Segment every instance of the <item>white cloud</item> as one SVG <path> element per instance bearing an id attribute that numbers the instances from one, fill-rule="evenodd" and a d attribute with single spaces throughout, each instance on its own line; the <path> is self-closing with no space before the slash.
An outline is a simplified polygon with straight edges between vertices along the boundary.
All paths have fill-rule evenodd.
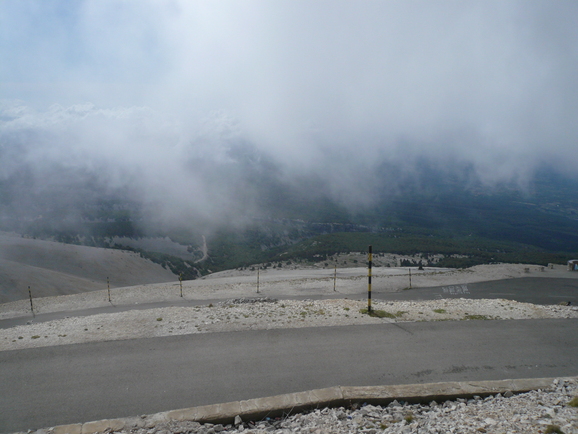
<path id="1" fill-rule="evenodd" d="M 539 164 L 548 163 L 573 176 L 578 165 L 578 85 L 574 77 L 578 66 L 578 7 L 575 2 L 523 1 L 422 2 L 412 1 L 364 2 L 343 1 L 321 2 L 298 1 L 284 2 L 108 1 L 54 2 L 2 2 L 0 11 L 0 55 L 0 84 L 5 97 L 22 101 L 2 106 L 0 132 L 33 130 L 50 145 L 35 147 L 35 158 L 64 158 L 76 163 L 91 160 L 137 173 L 144 183 L 170 197 L 164 184 L 177 179 L 209 203 L 213 201 L 203 181 L 182 167 L 191 158 L 213 159 L 226 165 L 228 145 L 237 140 L 253 144 L 292 174 L 319 174 L 340 192 L 339 179 L 354 181 L 360 171 L 368 173 L 382 160 L 402 165 L 419 156 L 471 164 L 485 182 L 526 179 Z"/>

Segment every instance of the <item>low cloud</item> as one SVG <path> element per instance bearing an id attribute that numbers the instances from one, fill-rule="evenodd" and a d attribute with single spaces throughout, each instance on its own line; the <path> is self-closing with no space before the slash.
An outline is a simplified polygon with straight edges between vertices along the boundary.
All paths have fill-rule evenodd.
<path id="1" fill-rule="evenodd" d="M 344 205 L 364 204 L 366 193 L 398 192 L 392 173 L 406 180 L 420 175 L 424 160 L 442 176 L 458 169 L 467 171 L 469 182 L 490 186 L 505 182 L 527 186 L 538 168 L 545 166 L 575 178 L 578 165 L 578 86 L 574 77 L 578 66 L 578 6 L 573 2 L 522 1 L 448 2 L 258 2 L 136 2 L 82 1 L 77 3 L 28 1 L 1 4 L 0 80 L 5 98 L 0 105 L 0 179 L 8 179 L 25 168 L 36 174 L 37 187 L 47 184 L 42 176 L 54 177 L 53 166 L 90 174 L 111 191 L 127 191 L 166 219 L 193 214 L 209 220 L 241 218 L 262 212 L 259 183 L 265 180 L 312 195 L 326 192 Z"/>

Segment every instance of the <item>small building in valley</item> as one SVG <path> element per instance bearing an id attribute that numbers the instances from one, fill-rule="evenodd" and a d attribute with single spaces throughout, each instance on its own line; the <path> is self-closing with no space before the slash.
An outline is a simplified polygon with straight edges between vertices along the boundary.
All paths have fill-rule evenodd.
<path id="1" fill-rule="evenodd" d="M 578 259 L 568 260 L 568 270 L 571 271 L 578 271 Z"/>

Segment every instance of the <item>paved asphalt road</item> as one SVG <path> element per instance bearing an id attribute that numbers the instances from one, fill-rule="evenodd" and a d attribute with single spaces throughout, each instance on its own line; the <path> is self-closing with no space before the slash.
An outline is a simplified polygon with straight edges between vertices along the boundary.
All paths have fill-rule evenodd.
<path id="1" fill-rule="evenodd" d="M 500 298 L 535 304 L 550 305 L 570 301 L 572 305 L 578 305 L 578 279 L 560 278 L 529 278 L 521 278 L 482 282 L 426 288 L 419 288 L 393 293 L 375 291 L 373 298 L 388 300 L 426 300 L 446 298 L 496 299 Z"/>
<path id="2" fill-rule="evenodd" d="M 378 385 L 446 381 L 541 377 L 578 375 L 578 319 L 561 320 L 481 321 L 386 324 L 379 325 L 269 330 L 204 334 L 50 347 L 0 352 L 0 432 L 11 432 L 77 422 L 135 415 L 206 404 L 258 397 L 339 385 Z"/>

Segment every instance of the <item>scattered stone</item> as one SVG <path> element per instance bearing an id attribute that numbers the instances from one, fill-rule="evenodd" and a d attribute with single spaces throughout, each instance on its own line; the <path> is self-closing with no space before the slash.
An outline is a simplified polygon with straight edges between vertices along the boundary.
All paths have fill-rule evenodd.
<path id="1" fill-rule="evenodd" d="M 458 298 L 423 301 L 375 302 L 374 308 L 388 313 L 390 317 L 378 318 L 358 313 L 366 306 L 362 301 L 347 299 L 309 300 L 279 300 L 269 297 L 245 297 L 230 299 L 215 306 L 179 306 L 93 315 L 84 317 L 75 317 L 0 329 L 0 350 L 16 350 L 37 347 L 126 339 L 133 339 L 203 333 L 249 330 L 372 324 L 395 322 L 499 319 L 578 318 L 577 306 L 537 305 L 500 299 L 495 300 Z M 395 314 L 403 311 L 403 315 Z"/>
<path id="2" fill-rule="evenodd" d="M 468 400 L 462 399 L 440 403 L 433 401 L 428 405 L 411 404 L 394 401 L 387 406 L 361 405 L 354 409 L 338 408 L 316 409 L 307 413 L 299 413 L 283 418 L 267 418 L 261 421 L 243 423 L 241 417 L 237 414 L 233 425 L 207 424 L 172 421 L 168 423 L 159 423 L 153 427 L 113 431 L 119 434 L 192 434 L 242 433 L 247 434 L 300 434 L 329 433 L 342 434 L 355 432 L 369 434 L 457 433 L 521 433 L 560 432 L 567 434 L 578 434 L 578 411 L 566 404 L 578 394 L 578 379 L 564 379 L 553 382 L 551 389 L 534 391 L 516 395 L 507 392 L 482 399 L 479 397 Z M 549 426 L 557 428 L 561 431 L 547 430 Z"/>
<path id="3" fill-rule="evenodd" d="M 278 301 L 278 300 L 274 298 L 268 297 L 244 298 L 238 298 L 226 300 L 218 304 L 225 306 L 233 304 L 244 304 L 267 303 L 274 303 Z"/>

